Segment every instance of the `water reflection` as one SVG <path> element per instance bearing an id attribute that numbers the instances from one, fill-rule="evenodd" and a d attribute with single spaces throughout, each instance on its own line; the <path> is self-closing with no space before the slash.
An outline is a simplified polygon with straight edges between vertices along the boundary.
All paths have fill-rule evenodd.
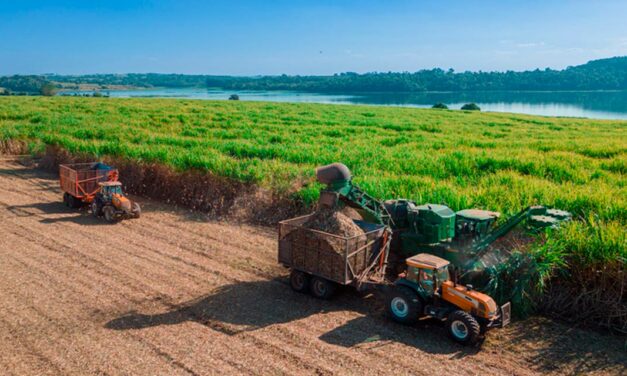
<path id="1" fill-rule="evenodd" d="M 459 109 L 464 103 L 475 102 L 485 111 L 508 112 L 552 116 L 586 117 L 604 119 L 627 119 L 627 91 L 552 92 L 436 92 L 414 93 L 366 93 L 341 95 L 337 94 L 320 94 L 284 91 L 235 91 L 209 90 L 202 88 L 173 88 L 165 89 L 129 90 L 103 91 L 113 97 L 152 97 L 225 100 L 232 94 L 238 94 L 241 100 L 255 101 L 354 104 L 383 105 L 418 107 L 430 107 L 436 103 L 445 103 L 452 109 Z M 75 92 L 67 92 L 62 95 L 71 95 Z"/>

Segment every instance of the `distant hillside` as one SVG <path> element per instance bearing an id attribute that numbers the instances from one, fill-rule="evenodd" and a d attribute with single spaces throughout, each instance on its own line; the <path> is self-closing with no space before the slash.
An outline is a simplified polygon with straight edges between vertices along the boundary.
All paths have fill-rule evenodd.
<path id="1" fill-rule="evenodd" d="M 183 87 L 206 87 L 237 91 L 246 90 L 288 90 L 327 93 L 387 92 L 462 91 L 498 91 L 509 90 L 532 91 L 567 90 L 627 90 L 627 57 L 614 57 L 605 59 L 591 61 L 585 64 L 560 70 L 549 69 L 518 72 L 511 71 L 501 72 L 455 72 L 451 69 L 445 70 L 438 68 L 413 72 L 376 72 L 361 74 L 348 72 L 327 76 L 263 76 L 249 77 L 147 73 L 76 75 L 18 76 L 0 77 L 0 86 L 14 92 L 37 93 L 46 82 L 51 81 L 66 89 L 112 89 L 130 87 L 164 87 L 168 88 Z"/>
<path id="2" fill-rule="evenodd" d="M 592 61 L 582 65 L 559 70 L 550 69 L 519 72 L 510 71 L 504 72 L 455 72 L 451 70 L 446 71 L 441 69 L 422 70 L 412 73 L 408 72 L 368 73 L 364 74 L 344 73 L 331 76 L 285 76 L 243 77 L 208 77 L 207 86 L 235 90 L 295 90 L 317 92 L 409 92 L 432 91 L 484 91 L 507 90 L 627 90 L 627 57 L 615 57 L 606 59 Z"/>
<path id="3" fill-rule="evenodd" d="M 206 85 L 206 79 L 210 76 L 202 75 L 164 74 L 152 73 L 132 73 L 128 74 L 103 74 L 81 75 L 49 75 L 45 78 L 63 84 L 64 87 L 78 89 L 80 84 L 85 84 L 99 86 L 104 89 L 109 86 L 127 86 L 144 88 L 153 87 L 202 87 Z"/>
<path id="4" fill-rule="evenodd" d="M 14 76 L 6 76 L 4 77 L 0 76 L 0 94 L 40 94 L 45 84 L 50 83 L 44 76 L 28 75 L 16 75 Z"/>

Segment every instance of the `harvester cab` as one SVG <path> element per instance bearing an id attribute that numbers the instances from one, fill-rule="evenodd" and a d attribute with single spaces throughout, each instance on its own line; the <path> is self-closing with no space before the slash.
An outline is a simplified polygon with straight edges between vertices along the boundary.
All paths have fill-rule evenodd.
<path id="1" fill-rule="evenodd" d="M 109 181 L 99 183 L 100 189 L 92 203 L 92 214 L 97 217 L 103 216 L 107 222 L 115 222 L 124 218 L 139 218 L 141 214 L 141 209 L 138 203 L 132 201 L 126 197 L 122 189 L 122 183 L 118 181 Z"/>
<path id="2" fill-rule="evenodd" d="M 455 341 L 464 344 L 470 344 L 476 342 L 489 328 L 506 326 L 510 322 L 511 310 L 509 302 L 499 308 L 491 297 L 475 290 L 470 285 L 462 286 L 451 280 L 449 274 L 449 262 L 439 257 L 430 254 L 422 253 L 411 257 L 406 260 L 406 271 L 400 274 L 394 286 L 388 294 L 387 309 L 390 315 L 395 321 L 405 324 L 412 324 L 422 317 L 432 317 L 446 322 L 449 334 Z"/>
<path id="3" fill-rule="evenodd" d="M 462 241 L 473 241 L 488 234 L 488 233 L 493 227 L 500 216 L 499 212 L 475 209 L 465 209 L 456 212 L 456 221 L 455 226 L 456 238 Z"/>

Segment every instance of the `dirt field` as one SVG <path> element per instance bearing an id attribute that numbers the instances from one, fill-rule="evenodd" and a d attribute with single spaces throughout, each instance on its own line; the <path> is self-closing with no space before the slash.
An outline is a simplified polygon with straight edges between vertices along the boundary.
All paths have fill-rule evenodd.
<path id="1" fill-rule="evenodd" d="M 627 349 L 624 339 L 566 327 L 541 318 L 533 318 L 490 333 L 482 348 L 465 348 L 448 340 L 443 325 L 428 320 L 415 327 L 403 327 L 386 320 L 377 296 L 360 297 L 351 291 L 343 291 L 330 303 L 292 292 L 287 283 L 286 270 L 276 264 L 275 233 L 272 229 L 211 221 L 197 214 L 141 199 L 145 215 L 140 219 L 110 225 L 62 205 L 55 175 L 33 170 L 4 158 L 0 162 L 0 370 L 16 374 L 145 374 L 150 375 L 205 374 L 426 374 L 430 375 L 572 373 L 624 374 L 627 366 Z"/>

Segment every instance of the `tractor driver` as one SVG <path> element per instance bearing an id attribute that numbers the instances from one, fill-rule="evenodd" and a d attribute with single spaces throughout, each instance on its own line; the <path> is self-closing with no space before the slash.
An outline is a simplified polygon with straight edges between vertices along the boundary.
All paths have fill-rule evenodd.
<path id="1" fill-rule="evenodd" d="M 419 281 L 422 287 L 430 294 L 434 292 L 433 270 L 429 270 L 421 269 L 420 273 L 420 277 Z"/>

